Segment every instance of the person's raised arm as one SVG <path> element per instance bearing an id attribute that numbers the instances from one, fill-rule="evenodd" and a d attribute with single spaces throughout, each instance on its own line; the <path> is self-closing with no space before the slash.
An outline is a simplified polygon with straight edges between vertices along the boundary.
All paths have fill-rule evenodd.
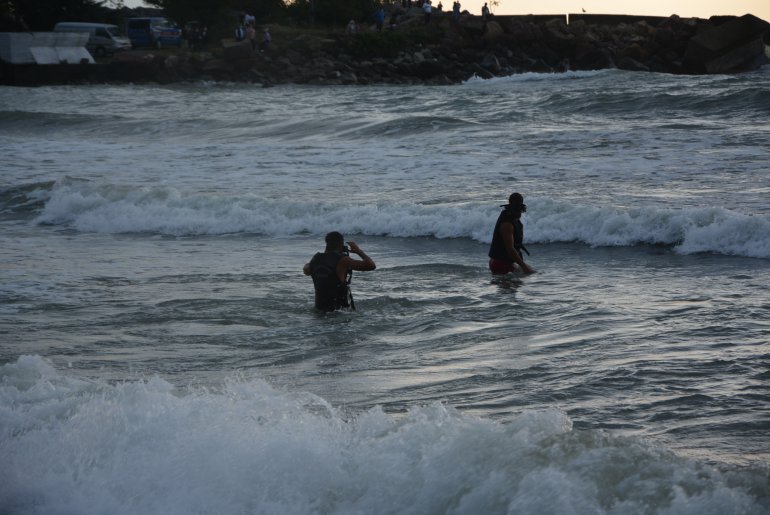
<path id="1" fill-rule="evenodd" d="M 348 257 L 345 263 L 348 269 L 360 271 L 370 271 L 376 269 L 376 264 L 369 256 L 365 254 L 355 242 L 349 241 L 347 243 L 350 249 L 350 251 L 358 255 L 361 259 L 360 261 Z"/>

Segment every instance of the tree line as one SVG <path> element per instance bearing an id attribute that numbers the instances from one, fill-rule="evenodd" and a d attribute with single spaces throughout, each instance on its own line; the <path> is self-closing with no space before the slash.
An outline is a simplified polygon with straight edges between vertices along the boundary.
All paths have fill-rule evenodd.
<path id="1" fill-rule="evenodd" d="M 371 20 L 380 0 L 145 0 L 148 5 L 162 10 L 165 16 L 182 26 L 193 21 L 212 27 L 229 28 L 243 12 L 255 16 L 257 23 L 287 23 L 295 25 L 345 25 L 350 18 L 360 21 Z M 58 21 L 78 21 L 123 24 L 124 19 L 137 11 L 127 8 L 121 0 L 0 0 L 0 14 L 3 20 L 2 30 L 50 31 Z"/>

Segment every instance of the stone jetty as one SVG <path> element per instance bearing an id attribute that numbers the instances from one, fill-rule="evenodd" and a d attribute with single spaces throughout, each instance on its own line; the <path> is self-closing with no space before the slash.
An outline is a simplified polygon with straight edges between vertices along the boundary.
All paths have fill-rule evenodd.
<path id="1" fill-rule="evenodd" d="M 634 71 L 679 74 L 712 74 L 750 71 L 769 63 L 770 24 L 750 14 L 739 17 L 685 18 L 573 14 L 567 15 L 494 16 L 486 20 L 464 12 L 457 20 L 449 13 L 436 13 L 427 26 L 418 12 L 402 12 L 394 25 L 379 32 L 368 26 L 354 37 L 340 31 L 323 33 L 299 28 L 271 27 L 273 42 L 268 50 L 253 49 L 248 41 L 223 40 L 214 44 L 210 41 L 204 51 L 179 50 L 133 51 L 116 54 L 110 61 L 96 64 L 52 65 L 2 65 L 0 81 L 5 84 L 32 85 L 66 83 L 168 83 L 203 80 L 245 82 L 267 86 L 281 84 L 355 85 L 378 84 L 450 84 L 462 82 L 474 76 L 489 78 L 530 72 L 547 73 L 615 68 Z"/>

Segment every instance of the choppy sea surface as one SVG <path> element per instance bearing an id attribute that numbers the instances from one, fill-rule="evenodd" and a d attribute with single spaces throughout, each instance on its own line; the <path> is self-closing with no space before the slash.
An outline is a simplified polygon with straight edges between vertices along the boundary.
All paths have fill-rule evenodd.
<path id="1" fill-rule="evenodd" d="M 274 87 L 222 83 L 0 88 L 0 514 L 13 514 L 767 514 L 770 507 L 770 67 L 746 75 L 693 77 L 611 71 L 519 76 L 452 86 Z M 356 312 L 315 314 L 311 281 L 300 271 L 332 229 L 357 242 L 377 262 L 377 271 L 353 274 Z M 491 277 L 485 256 L 500 206 L 514 190 L 523 193 L 529 208 L 523 220 L 533 276 Z"/>

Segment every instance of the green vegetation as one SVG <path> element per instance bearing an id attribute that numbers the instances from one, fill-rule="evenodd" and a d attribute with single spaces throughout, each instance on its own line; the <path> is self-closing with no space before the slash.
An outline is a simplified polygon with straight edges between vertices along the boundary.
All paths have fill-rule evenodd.
<path id="1" fill-rule="evenodd" d="M 56 23 L 63 21 L 88 21 L 108 23 L 119 23 L 122 17 L 119 10 L 123 3 L 119 0 L 98 1 L 94 0 L 0 0 L 0 12 L 4 21 L 2 30 L 14 30 L 51 31 Z"/>
<path id="2" fill-rule="evenodd" d="M 377 4 L 374 0 L 292 0 L 287 2 L 285 14 L 295 22 L 312 25 L 316 23 L 344 26 L 351 19 L 368 22 L 372 21 Z"/>
<path id="3" fill-rule="evenodd" d="M 379 32 L 365 32 L 357 36 L 350 44 L 350 50 L 352 55 L 359 58 L 372 57 L 392 58 L 397 56 L 399 52 L 409 47 L 410 43 L 409 38 L 402 32 L 392 31 L 391 30 Z"/>
<path id="4" fill-rule="evenodd" d="M 408 50 L 424 45 L 439 44 L 443 39 L 444 31 L 436 26 L 430 27 L 425 27 L 421 25 L 417 25 L 410 29 L 397 31 L 389 30 L 384 30 L 380 32 L 363 32 L 351 40 L 349 44 L 350 54 L 358 58 L 378 57 L 385 58 L 393 58 L 398 56 L 399 52 Z"/>

